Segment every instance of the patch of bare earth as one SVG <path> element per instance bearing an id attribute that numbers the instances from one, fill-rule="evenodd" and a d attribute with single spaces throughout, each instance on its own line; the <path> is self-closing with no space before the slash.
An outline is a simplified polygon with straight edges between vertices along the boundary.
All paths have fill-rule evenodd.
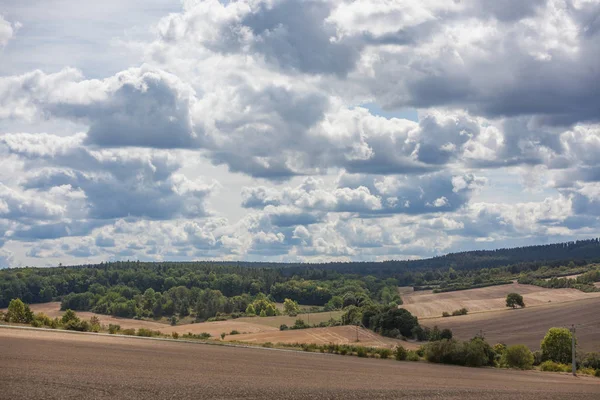
<path id="1" fill-rule="evenodd" d="M 550 303 L 554 304 L 573 301 L 600 297 L 600 293 L 585 293 L 575 289 L 547 289 L 532 285 L 524 285 L 516 283 L 511 284 L 494 286 L 482 288 L 440 293 L 434 293 L 430 291 L 416 291 L 402 296 L 404 304 L 401 306 L 420 318 L 428 318 L 441 316 L 444 311 L 449 312 L 463 308 L 467 308 L 470 313 L 475 313 L 506 309 L 505 300 L 508 293 L 514 292 L 522 295 L 528 308 Z"/>

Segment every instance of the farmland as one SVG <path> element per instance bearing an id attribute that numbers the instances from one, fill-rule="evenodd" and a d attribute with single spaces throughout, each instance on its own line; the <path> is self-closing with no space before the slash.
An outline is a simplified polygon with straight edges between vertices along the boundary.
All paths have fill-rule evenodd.
<path id="1" fill-rule="evenodd" d="M 352 326 L 337 326 L 333 327 L 280 331 L 278 330 L 256 333 L 227 336 L 225 340 L 232 341 L 252 343 L 284 343 L 288 344 L 303 343 L 311 343 L 323 345 L 331 343 L 336 344 L 356 344 L 369 347 L 384 347 L 392 349 L 399 344 L 408 349 L 416 349 L 420 346 L 415 343 L 384 337 L 376 334 L 369 330 Z"/>
<path id="2" fill-rule="evenodd" d="M 159 342 L 139 339 L 72 334 L 61 332 L 18 331 L 0 328 L 0 341 L 6 345 L 0 353 L 0 386 L 3 390 L 1 395 L 14 400 L 41 398 L 124 398 L 135 399 L 158 398 L 202 399 L 217 398 L 243 398 L 248 399 L 271 398 L 302 399 L 312 398 L 347 399 L 378 399 L 399 398 L 422 399 L 442 397 L 448 399 L 560 399 L 596 399 L 600 390 L 600 379 L 589 377 L 574 377 L 564 374 L 488 369 L 466 369 L 461 367 L 294 352 L 198 345 L 173 342 Z"/>
<path id="3" fill-rule="evenodd" d="M 584 351 L 600 351 L 600 296 L 587 299 L 561 303 L 552 302 L 535 307 L 514 310 L 510 309 L 446 318 L 433 318 L 421 320 L 423 324 L 431 327 L 435 325 L 441 328 L 451 328 L 455 337 L 465 340 L 470 339 L 481 331 L 490 343 L 524 344 L 533 349 L 538 349 L 542 339 L 549 328 L 557 326 L 567 326 L 576 325 L 577 331 L 578 348 Z"/>
<path id="4" fill-rule="evenodd" d="M 402 306 L 421 319 L 441 316 L 444 311 L 449 312 L 463 308 L 467 308 L 470 314 L 475 313 L 503 310 L 506 308 L 505 300 L 508 293 L 514 292 L 522 295 L 528 308 L 550 303 L 554 304 L 600 297 L 600 292 L 590 293 L 585 293 L 575 289 L 547 289 L 536 286 L 513 283 L 513 284 L 493 286 L 482 288 L 440 293 L 434 293 L 430 291 L 417 291 L 401 295 L 404 302 Z"/>

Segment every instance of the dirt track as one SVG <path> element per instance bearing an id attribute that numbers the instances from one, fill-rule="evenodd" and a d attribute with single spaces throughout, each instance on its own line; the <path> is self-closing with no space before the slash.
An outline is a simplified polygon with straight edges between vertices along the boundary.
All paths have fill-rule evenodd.
<path id="1" fill-rule="evenodd" d="M 7 329 L 0 329 L 0 399 L 71 399 L 121 398 L 136 399 L 160 398 L 195 399 L 261 399 L 268 398 L 305 399 L 314 398 L 341 399 L 376 398 L 445 399 L 597 399 L 600 395 L 600 379 L 589 377 L 574 377 L 564 374 L 481 369 L 326 355 L 152 341 L 135 339 Z"/>
<path id="2" fill-rule="evenodd" d="M 576 325 L 577 331 L 578 348 L 587 352 L 600 350 L 600 297 L 558 304 L 548 304 L 530 308 L 489 312 L 456 317 L 423 319 L 420 323 L 432 327 L 436 325 L 441 328 L 451 328 L 455 337 L 464 340 L 470 339 L 482 330 L 487 340 L 492 344 L 500 342 L 508 344 L 524 344 L 533 349 L 539 349 L 541 341 L 549 328 Z"/>

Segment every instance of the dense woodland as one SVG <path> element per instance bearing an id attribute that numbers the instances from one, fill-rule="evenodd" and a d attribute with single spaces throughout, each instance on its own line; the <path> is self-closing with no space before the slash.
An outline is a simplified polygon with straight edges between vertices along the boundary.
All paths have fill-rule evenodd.
<path id="1" fill-rule="evenodd" d="M 554 286 L 579 284 L 581 288 L 596 290 L 590 283 L 600 278 L 598 273 L 570 283 L 560 279 L 548 281 L 542 279 L 589 271 L 589 263 L 600 260 L 600 243 L 598 239 L 584 241 L 510 249 L 457 253 L 425 260 L 364 263 L 296 264 L 199 262 L 160 262 L 154 263 L 134 261 L 51 268 L 26 268 L 0 270 L 0 307 L 7 307 L 11 299 L 19 298 L 28 304 L 60 300 L 64 309 L 88 311 L 124 317 L 150 318 L 194 316 L 198 322 L 222 315 L 235 316 L 246 315 L 249 309 L 258 315 L 275 313 L 273 303 L 290 299 L 304 305 L 320 306 L 325 310 L 346 309 L 353 306 L 363 311 L 372 306 L 383 308 L 402 304 L 396 286 L 411 286 L 446 291 L 501 284 L 517 278 L 526 283 Z M 377 321 L 367 318 L 362 320 L 365 326 L 378 327 Z"/>

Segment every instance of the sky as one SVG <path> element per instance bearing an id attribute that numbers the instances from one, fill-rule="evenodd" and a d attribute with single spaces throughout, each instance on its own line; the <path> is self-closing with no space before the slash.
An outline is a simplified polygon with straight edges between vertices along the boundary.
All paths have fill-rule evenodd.
<path id="1" fill-rule="evenodd" d="M 0 0 L 0 267 L 50 266 L 118 260 L 233 260 L 299 262 L 412 259 L 460 251 L 530 245 L 597 237 L 600 223 L 600 0 L 353 0 L 183 0 L 105 0 L 101 2 L 70 0 Z"/>

